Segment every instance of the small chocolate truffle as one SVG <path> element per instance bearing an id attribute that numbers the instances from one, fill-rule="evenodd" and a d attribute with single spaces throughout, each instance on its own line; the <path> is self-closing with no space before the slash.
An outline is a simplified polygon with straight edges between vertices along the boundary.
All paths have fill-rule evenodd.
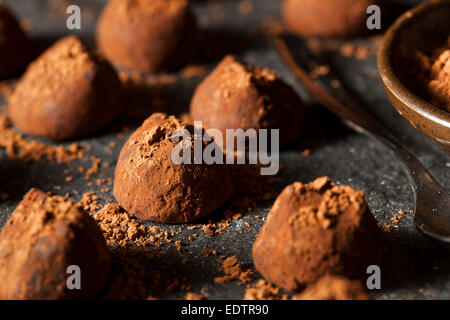
<path id="1" fill-rule="evenodd" d="M 122 149 L 116 167 L 114 181 L 114 195 L 121 206 L 130 213 L 144 220 L 165 223 L 188 223 L 211 213 L 227 201 L 233 192 L 230 167 L 224 164 L 198 164 L 182 162 L 176 165 L 171 156 L 175 147 L 185 143 L 186 150 L 191 150 L 192 161 L 195 154 L 194 147 L 194 126 L 188 125 L 174 117 L 159 113 L 155 113 L 146 120 L 131 136 Z M 172 140 L 172 133 L 187 130 L 192 137 L 192 143 L 185 139 L 179 142 Z M 204 147 L 214 143 L 203 140 Z M 196 143 L 202 143 L 200 137 Z M 183 152 L 175 152 L 184 156 Z"/>
<path id="2" fill-rule="evenodd" d="M 336 37 L 343 38 L 361 35 L 368 31 L 366 24 L 368 18 L 367 9 L 370 5 L 380 5 L 380 0 L 284 0 L 282 12 L 287 29 L 300 36 Z"/>
<path id="3" fill-rule="evenodd" d="M 84 46 L 79 39 L 73 36 L 68 36 L 58 41 L 40 57 L 28 67 L 26 72 L 19 82 L 9 101 L 9 113 L 13 124 L 25 133 L 40 137 L 59 141 L 78 138 L 89 134 L 101 128 L 113 120 L 118 114 L 120 110 L 121 84 L 116 72 L 108 62 Z"/>
<path id="4" fill-rule="evenodd" d="M 156 72 L 179 67 L 194 58 L 197 53 L 199 34 L 195 19 L 189 9 L 189 0 L 112 0 L 105 7 L 100 17 L 97 29 L 97 42 L 100 49 L 107 58 L 114 63 L 126 68 L 144 72 Z"/>
<path id="5" fill-rule="evenodd" d="M 357 280 L 351 280 L 342 276 L 326 275 L 318 280 L 317 282 L 307 287 L 301 294 L 294 297 L 295 300 L 365 300 L 370 300 L 367 292 L 363 287 L 361 281 Z"/>
<path id="6" fill-rule="evenodd" d="M 192 120 L 202 121 L 202 125 L 205 129 L 214 128 L 221 130 L 225 137 L 226 129 L 276 129 L 280 129 L 280 143 L 284 144 L 296 141 L 301 133 L 304 107 L 296 93 L 273 72 L 267 69 L 263 69 L 243 63 L 233 56 L 228 55 L 220 63 L 197 87 L 190 105 L 190 115 Z"/>
<path id="7" fill-rule="evenodd" d="M 288 290 L 293 290 L 301 286 L 315 282 L 321 277 L 327 274 L 343 275 L 352 278 L 365 277 L 367 266 L 380 263 L 382 251 L 382 234 L 375 220 L 370 213 L 364 199 L 364 192 L 356 191 L 348 186 L 336 186 L 325 176 L 307 184 L 296 182 L 286 187 L 277 198 L 253 246 L 253 258 L 255 266 L 265 279 Z"/>
<path id="8" fill-rule="evenodd" d="M 29 40 L 20 26 L 17 20 L 14 16 L 5 6 L 0 3 L 0 79 L 8 77 L 24 68 L 28 61 L 31 45 Z"/>
<path id="9" fill-rule="evenodd" d="M 51 196 L 37 189 L 31 189 L 17 207 L 0 233 L 0 290 L 0 299 L 92 299 L 98 296 L 109 277 L 110 267 L 110 257 L 105 240 L 95 220 L 80 207 L 70 200 L 57 196 Z M 76 281 L 68 278 L 76 272 L 71 266 L 79 266 L 81 289 L 69 289 L 67 284 L 76 285 Z"/>

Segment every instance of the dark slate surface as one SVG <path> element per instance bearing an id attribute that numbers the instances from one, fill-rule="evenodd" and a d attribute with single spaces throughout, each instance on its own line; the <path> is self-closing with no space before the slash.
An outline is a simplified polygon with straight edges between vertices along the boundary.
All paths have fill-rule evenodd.
<path id="1" fill-rule="evenodd" d="M 277 179 L 277 190 L 294 181 L 306 182 L 320 176 L 327 175 L 340 184 L 347 184 L 365 191 L 370 210 L 376 210 L 375 216 L 380 223 L 387 222 L 401 209 L 408 213 L 388 236 L 389 242 L 382 266 L 382 290 L 370 293 L 376 299 L 450 299 L 450 258 L 448 249 L 423 237 L 415 228 L 409 210 L 414 208 L 411 186 L 401 164 L 387 148 L 370 138 L 353 132 L 345 127 L 333 116 L 313 103 L 285 67 L 277 55 L 266 42 L 264 36 L 243 31 L 260 27 L 267 16 L 277 17 L 279 13 L 279 0 L 253 0 L 256 9 L 249 15 L 241 15 L 237 9 L 238 1 L 224 0 L 220 1 L 195 1 L 194 9 L 202 28 L 217 37 L 223 37 L 224 52 L 233 52 L 248 62 L 274 69 L 289 83 L 293 86 L 311 107 L 303 142 L 312 140 L 320 142 L 309 157 L 301 157 L 299 145 L 282 152 L 281 161 L 284 166 L 282 173 Z M 236 255 L 243 264 L 252 265 L 251 246 L 263 222 L 256 215 L 266 216 L 271 204 L 261 206 L 260 210 L 245 214 L 241 220 L 232 221 L 228 233 L 208 237 L 199 230 L 190 231 L 186 229 L 174 239 L 181 239 L 187 251 L 193 251 L 192 255 L 177 252 L 174 245 L 165 245 L 161 259 L 152 263 L 172 270 L 176 270 L 181 277 L 186 276 L 195 293 L 206 292 L 214 299 L 241 299 L 245 288 L 234 282 L 223 285 L 214 285 L 213 278 L 223 274 L 216 270 L 221 260 L 215 257 L 206 258 L 201 252 L 204 248 L 218 249 L 219 254 Z M 450 187 L 450 159 L 406 123 L 395 111 L 388 100 L 378 78 L 375 57 L 361 61 L 345 58 L 336 53 L 332 58 L 333 65 L 345 82 L 366 105 L 379 115 L 409 147 L 443 185 Z M 32 163 L 25 167 L 22 162 L 10 159 L 0 149 L 0 191 L 13 194 L 11 199 L 0 203 L 0 226 L 4 224 L 19 201 L 29 188 L 36 187 L 62 195 L 68 192 L 77 201 L 84 192 L 93 191 L 104 201 L 113 201 L 112 193 L 101 193 L 98 186 L 87 187 L 84 175 L 75 170 L 80 166 L 91 167 L 89 157 L 73 163 L 69 170 L 74 179 L 69 183 L 64 180 L 66 166 L 47 162 Z M 56 4 L 64 6 L 65 1 L 4 0 L 22 18 L 32 19 L 33 27 L 29 32 L 35 43 L 48 43 L 69 32 L 65 27 L 65 18 Z M 158 95 L 168 107 L 168 112 L 176 113 L 187 110 L 192 92 L 203 76 L 187 79 L 179 78 L 176 83 L 165 87 Z M 92 149 L 88 153 L 112 164 L 116 162 L 122 144 L 126 141 L 128 134 L 119 140 L 113 130 L 106 130 L 80 142 L 83 146 L 91 145 Z M 77 33 L 90 44 L 95 44 L 92 36 L 99 10 L 106 1 L 72 1 L 81 5 L 83 16 L 82 30 Z M 103 168 L 94 179 L 112 177 L 114 168 Z M 161 298 L 183 298 L 184 292 L 161 294 Z M 104 149 L 112 141 L 118 144 L 111 155 Z M 397 0 L 397 4 L 407 5 L 421 1 Z M 198 233 L 199 237 L 192 242 L 186 240 L 191 233 Z M 189 264 L 181 264 L 183 257 L 189 257 Z M 219 212 L 211 218 L 219 221 L 221 217 Z M 179 227 L 162 226 L 168 230 L 175 230 Z M 209 59 L 211 69 L 217 61 Z M 249 222 L 252 227 L 246 227 L 243 222 Z"/>

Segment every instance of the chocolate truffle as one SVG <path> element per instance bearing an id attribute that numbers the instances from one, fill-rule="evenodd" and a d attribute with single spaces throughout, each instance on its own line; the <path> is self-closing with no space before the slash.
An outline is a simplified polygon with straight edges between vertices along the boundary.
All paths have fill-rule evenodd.
<path id="1" fill-rule="evenodd" d="M 29 40 L 20 26 L 17 20 L 14 16 L 5 6 L 0 3 L 0 79 L 8 77 L 24 68 L 28 60 L 31 47 Z"/>
<path id="2" fill-rule="evenodd" d="M 368 31 L 366 24 L 368 16 L 366 12 L 369 5 L 380 5 L 380 0 L 284 0 L 282 11 L 285 23 L 287 29 L 300 36 L 337 37 L 343 38 L 357 36 L 363 34 Z"/>
<path id="3" fill-rule="evenodd" d="M 429 101 L 434 106 L 450 113 L 450 36 L 444 45 L 432 49 L 430 53 L 426 54 L 420 51 L 415 51 L 411 57 L 403 57 L 399 63 L 402 67 L 399 71 L 400 75 L 404 78 L 409 87 L 425 99 Z"/>
<path id="4" fill-rule="evenodd" d="M 196 89 L 190 105 L 190 115 L 193 120 L 201 121 L 204 129 L 215 128 L 221 130 L 225 136 L 226 129 L 241 129 L 246 130 L 250 128 L 259 129 L 280 129 L 280 143 L 284 144 L 296 141 L 301 133 L 303 114 L 303 105 L 296 93 L 273 72 L 267 69 L 263 69 L 243 63 L 233 56 L 227 55 L 219 64 L 199 85 Z"/>
<path id="5" fill-rule="evenodd" d="M 101 128 L 113 120 L 118 114 L 120 110 L 121 84 L 116 72 L 108 62 L 84 46 L 79 39 L 73 36 L 68 36 L 58 41 L 40 57 L 28 67 L 26 72 L 19 82 L 9 101 L 9 113 L 13 124 L 25 133 L 40 137 L 59 141 L 78 138 L 89 134 Z"/>
<path id="6" fill-rule="evenodd" d="M 100 17 L 97 29 L 97 40 L 98 46 L 103 53 L 110 61 L 123 67 L 143 72 L 155 72 L 178 67 L 196 56 L 199 34 L 194 16 L 190 13 L 188 0 L 112 0 L 105 7 Z"/>
<path id="7" fill-rule="evenodd" d="M 121 206 L 130 213 L 144 220 L 165 223 L 186 223 L 208 215 L 228 200 L 233 191 L 230 166 L 218 164 L 193 164 L 185 163 L 175 164 L 171 158 L 172 150 L 182 142 L 172 141 L 172 134 L 177 130 L 187 130 L 194 141 L 194 126 L 188 125 L 174 117 L 159 113 L 155 113 L 146 120 L 131 136 L 122 149 L 116 167 L 114 181 L 114 195 Z M 194 157 L 193 142 L 182 140 L 191 151 L 191 156 Z M 203 141 L 204 146 L 214 143 Z"/>
<path id="8" fill-rule="evenodd" d="M 70 200 L 57 196 L 51 196 L 37 189 L 31 189 L 17 207 L 0 233 L 0 299 L 92 299 L 98 296 L 109 277 L 110 267 L 110 257 L 105 241 L 99 228 L 94 219 L 81 208 Z M 74 272 L 67 268 L 73 265 L 79 266 L 81 275 L 81 289 L 68 289 L 67 282 L 72 283 L 68 278 Z"/>
<path id="9" fill-rule="evenodd" d="M 309 286 L 299 295 L 294 297 L 294 299 L 303 300 L 368 300 L 369 296 L 359 280 L 351 280 L 342 276 L 326 275 L 318 280 L 317 282 Z"/>
<path id="10" fill-rule="evenodd" d="M 254 244 L 252 253 L 255 266 L 265 279 L 288 290 L 293 290 L 301 286 L 315 282 L 321 277 L 327 274 L 343 275 L 352 278 L 365 277 L 367 266 L 380 263 L 382 251 L 382 234 L 375 220 L 370 213 L 364 199 L 363 191 L 356 191 L 348 186 L 336 186 L 325 176 L 307 184 L 296 182 L 286 187 L 277 198 Z"/>

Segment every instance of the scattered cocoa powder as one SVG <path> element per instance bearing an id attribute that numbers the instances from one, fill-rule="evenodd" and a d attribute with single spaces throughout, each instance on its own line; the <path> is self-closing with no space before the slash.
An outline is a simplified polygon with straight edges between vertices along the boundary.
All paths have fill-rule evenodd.
<path id="1" fill-rule="evenodd" d="M 133 299 L 140 299 L 148 297 L 151 291 L 160 286 L 162 276 L 159 271 L 154 272 L 151 278 L 151 282 L 147 281 L 148 273 L 147 267 L 142 258 L 138 257 L 123 247 L 119 247 L 110 250 L 112 257 L 112 267 L 111 276 L 104 294 L 101 298 L 108 300 L 114 299 L 118 300 Z"/>
<path id="2" fill-rule="evenodd" d="M 282 292 L 280 288 L 274 286 L 262 279 L 260 279 L 253 285 L 248 285 L 246 288 L 243 300 L 288 300 L 288 295 Z"/>
<path id="3" fill-rule="evenodd" d="M 311 78 L 316 79 L 322 76 L 329 74 L 330 70 L 329 66 L 327 65 L 316 65 L 312 70 L 310 73 Z"/>
<path id="4" fill-rule="evenodd" d="M 88 180 L 89 180 L 92 175 L 94 175 L 98 174 L 100 167 L 101 159 L 98 158 L 94 156 L 91 156 L 92 166 L 88 169 L 86 170 L 85 179 Z"/>
<path id="5" fill-rule="evenodd" d="M 222 264 L 221 268 L 219 269 L 227 275 L 220 277 L 213 278 L 215 283 L 221 284 L 235 280 L 239 280 L 238 284 L 240 285 L 249 283 L 253 281 L 253 271 L 249 268 L 244 268 L 237 260 L 236 256 L 232 256 L 225 259 Z"/>
<path id="6" fill-rule="evenodd" d="M 357 280 L 350 280 L 344 277 L 330 275 L 326 275 L 313 284 L 307 287 L 300 295 L 293 297 L 293 299 L 297 300 L 368 300 L 369 297 L 361 282 Z"/>
<path id="7" fill-rule="evenodd" d="M 208 296 L 207 295 L 192 293 L 193 292 L 188 292 L 185 297 L 185 300 L 203 300 L 207 299 Z"/>
<path id="8" fill-rule="evenodd" d="M 79 203 L 83 208 L 85 210 L 89 212 L 94 212 L 101 209 L 103 206 L 97 201 L 99 201 L 99 197 L 93 192 L 82 193 L 82 197 Z"/>
<path id="9" fill-rule="evenodd" d="M 55 161 L 59 163 L 69 163 L 74 160 L 84 158 L 84 151 L 78 143 L 73 143 L 69 146 L 59 145 L 51 145 L 32 140 L 27 140 L 11 126 L 9 119 L 6 115 L 0 115 L 0 148 L 6 149 L 6 154 L 13 159 L 20 159 L 27 162 L 34 161 L 39 161 L 45 158 L 50 161 Z"/>
<path id="10" fill-rule="evenodd" d="M 213 227 L 212 225 L 208 225 L 203 228 L 205 234 L 209 236 L 213 236 L 215 232 Z"/>

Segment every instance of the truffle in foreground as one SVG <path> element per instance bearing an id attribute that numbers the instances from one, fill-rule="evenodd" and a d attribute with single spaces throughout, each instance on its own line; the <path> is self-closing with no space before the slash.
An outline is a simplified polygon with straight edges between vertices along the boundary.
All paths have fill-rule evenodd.
<path id="1" fill-rule="evenodd" d="M 92 299 L 97 297 L 108 279 L 110 270 L 110 258 L 106 243 L 99 228 L 92 217 L 71 201 L 58 196 L 51 196 L 37 189 L 31 189 L 19 204 L 6 224 L 0 232 L 0 293 L 0 299 Z M 67 281 L 69 276 L 68 267 L 73 265 L 78 266 L 81 272 L 81 289 L 68 290 Z"/>

